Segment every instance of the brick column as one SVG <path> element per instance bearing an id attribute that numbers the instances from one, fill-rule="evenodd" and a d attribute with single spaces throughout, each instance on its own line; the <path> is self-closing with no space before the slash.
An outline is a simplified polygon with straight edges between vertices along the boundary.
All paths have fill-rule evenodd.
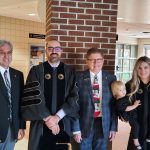
<path id="1" fill-rule="evenodd" d="M 115 54 L 116 38 L 117 16 L 117 12 L 118 0 L 46 0 L 46 39 L 47 41 L 51 39 L 56 39 L 60 41 L 63 47 L 63 53 L 62 58 L 64 62 L 75 67 L 77 71 L 78 70 L 82 70 L 86 69 L 85 60 L 85 54 L 88 49 L 92 47 L 97 47 L 104 52 L 105 61 L 104 65 L 104 69 L 112 72 L 114 71 L 115 61 Z"/>

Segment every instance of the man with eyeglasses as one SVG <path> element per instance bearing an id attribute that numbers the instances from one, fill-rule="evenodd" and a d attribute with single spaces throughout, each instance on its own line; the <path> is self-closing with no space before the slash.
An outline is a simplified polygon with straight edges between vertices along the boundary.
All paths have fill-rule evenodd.
<path id="1" fill-rule="evenodd" d="M 20 105 L 23 88 L 24 84 L 23 73 L 9 66 L 11 65 L 12 59 L 13 46 L 12 45 L 9 41 L 4 40 L 0 40 L 0 150 L 13 150 L 16 142 L 17 140 L 21 140 L 24 136 L 25 123 L 21 118 Z"/>
<path id="2" fill-rule="evenodd" d="M 100 49 L 94 48 L 92 48 L 87 51 L 86 59 L 87 67 L 88 65 L 88 70 L 79 73 L 77 79 L 77 85 L 79 89 L 79 101 L 80 109 L 79 116 L 80 114 L 79 120 L 75 121 L 73 124 L 73 129 L 74 138 L 77 143 L 79 143 L 79 150 L 107 150 L 108 143 L 109 139 L 111 142 L 115 137 L 116 132 L 117 128 L 117 118 L 114 111 L 113 110 L 113 104 L 114 102 L 112 98 L 111 85 L 111 84 L 116 78 L 115 76 L 103 70 L 102 69 L 104 61 L 104 58 L 102 53 Z"/>
<path id="3" fill-rule="evenodd" d="M 46 43 L 46 51 L 47 61 L 37 66 L 32 67 L 27 78 L 22 101 L 22 113 L 25 120 L 31 120 L 30 130 L 29 143 L 28 150 L 66 150 L 65 145 L 70 142 L 71 127 L 70 126 L 70 119 L 76 119 L 78 116 L 77 111 L 78 113 L 78 106 L 77 102 L 78 98 L 78 89 L 76 85 L 75 72 L 68 66 L 60 61 L 62 52 L 61 44 L 56 40 L 52 40 Z"/>

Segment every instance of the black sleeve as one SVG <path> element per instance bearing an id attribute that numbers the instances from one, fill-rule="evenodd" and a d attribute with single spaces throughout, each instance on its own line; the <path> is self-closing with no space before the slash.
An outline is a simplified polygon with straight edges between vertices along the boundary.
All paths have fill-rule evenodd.
<path id="1" fill-rule="evenodd" d="M 79 108 L 78 101 L 79 98 L 78 93 L 78 89 L 76 80 L 76 76 L 74 71 L 71 71 L 70 74 L 70 76 L 68 80 L 69 85 L 67 86 L 69 86 L 68 91 L 65 92 L 67 92 L 67 96 L 66 97 L 65 102 L 62 107 L 62 108 L 66 114 L 67 115 L 71 117 L 77 117 L 78 115 Z"/>
<path id="2" fill-rule="evenodd" d="M 116 106 L 118 111 L 125 111 L 126 109 L 129 105 L 128 99 L 123 98 L 123 99 L 116 100 Z"/>
<path id="3" fill-rule="evenodd" d="M 41 83 L 40 79 L 39 78 L 38 74 L 40 74 L 40 72 L 37 67 L 34 66 L 33 69 L 32 67 L 27 78 L 26 84 L 25 84 L 23 93 L 22 102 L 21 106 L 22 105 L 21 109 L 22 111 L 22 115 L 25 120 L 42 120 L 48 116 L 50 115 L 50 113 L 48 109 L 45 104 L 44 91 L 44 83 Z M 43 78 L 42 74 L 40 78 Z"/>

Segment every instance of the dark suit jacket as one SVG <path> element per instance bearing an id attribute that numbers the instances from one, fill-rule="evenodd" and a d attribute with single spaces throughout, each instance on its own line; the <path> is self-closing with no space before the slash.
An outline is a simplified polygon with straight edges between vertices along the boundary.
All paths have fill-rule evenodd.
<path id="1" fill-rule="evenodd" d="M 17 138 L 18 134 L 18 130 L 20 129 L 24 129 L 25 127 L 25 123 L 21 121 L 20 110 L 20 103 L 22 91 L 23 89 L 24 81 L 22 72 L 16 70 L 12 68 L 9 69 L 10 73 L 11 87 L 11 91 L 12 109 L 12 120 L 14 128 L 15 138 Z M 6 138 L 10 121 L 9 119 L 10 115 L 9 103 L 7 89 L 6 87 L 3 79 L 1 73 L 0 74 L 0 142 L 4 142 Z"/>
<path id="2" fill-rule="evenodd" d="M 80 117 L 79 121 L 80 123 L 80 127 L 77 125 L 79 125 L 78 121 L 74 122 L 73 131 L 79 131 L 79 127 L 80 128 L 82 135 L 83 138 L 88 137 L 92 128 L 94 120 L 93 113 L 94 115 L 94 107 L 92 89 L 90 75 L 89 69 L 85 71 L 78 74 L 77 83 L 79 90 L 79 99 L 80 113 Z M 105 137 L 108 138 L 109 132 L 110 131 L 117 131 L 117 118 L 112 108 L 113 104 L 111 89 L 111 84 L 116 78 L 115 76 L 110 74 L 105 71 L 102 71 L 102 122 L 103 132 Z"/>

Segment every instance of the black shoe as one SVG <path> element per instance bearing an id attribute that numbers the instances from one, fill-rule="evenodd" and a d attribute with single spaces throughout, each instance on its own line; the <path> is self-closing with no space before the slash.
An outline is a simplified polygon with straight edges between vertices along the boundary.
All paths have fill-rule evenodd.
<path id="1" fill-rule="evenodd" d="M 142 150 L 142 148 L 139 144 L 138 146 L 135 146 L 135 150 Z"/>
<path id="2" fill-rule="evenodd" d="M 150 138 L 147 138 L 146 141 L 147 142 L 149 143 L 150 142 Z"/>

